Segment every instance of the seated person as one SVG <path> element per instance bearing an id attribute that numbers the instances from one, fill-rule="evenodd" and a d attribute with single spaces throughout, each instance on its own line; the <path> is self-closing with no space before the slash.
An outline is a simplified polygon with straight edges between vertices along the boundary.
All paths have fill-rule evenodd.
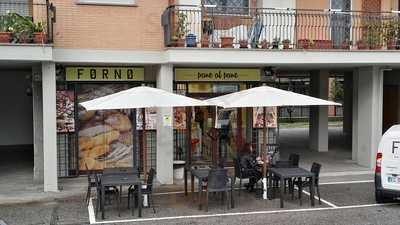
<path id="1" fill-rule="evenodd" d="M 246 143 L 241 153 L 240 158 L 240 163 L 241 167 L 246 169 L 247 174 L 244 175 L 249 176 L 253 177 L 249 179 L 249 183 L 246 187 L 247 190 L 254 190 L 254 187 L 257 182 L 262 178 L 262 173 L 258 170 L 257 165 L 258 167 L 257 161 L 257 157 L 256 153 L 253 149 L 251 144 L 247 143 Z"/>

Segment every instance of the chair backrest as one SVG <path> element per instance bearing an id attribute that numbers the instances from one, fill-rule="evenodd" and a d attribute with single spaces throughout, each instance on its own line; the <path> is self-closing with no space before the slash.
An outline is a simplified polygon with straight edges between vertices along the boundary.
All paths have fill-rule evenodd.
<path id="1" fill-rule="evenodd" d="M 87 164 L 85 162 L 85 167 L 87 175 L 88 183 L 88 185 L 92 185 L 90 184 L 92 183 L 94 178 L 93 173 L 90 169 L 89 171 Z"/>
<path id="2" fill-rule="evenodd" d="M 101 184 L 100 186 L 100 180 L 98 175 L 96 174 L 98 173 L 94 173 L 94 178 L 96 185 L 97 188 L 100 188 Z"/>
<path id="3" fill-rule="evenodd" d="M 311 168 L 311 172 L 315 174 L 316 185 L 317 183 L 318 185 L 320 171 L 321 169 L 321 164 L 314 162 L 313 163 Z"/>
<path id="4" fill-rule="evenodd" d="M 297 154 L 290 154 L 289 157 L 289 162 L 290 162 L 292 166 L 297 167 L 299 166 L 299 162 L 300 156 Z"/>
<path id="5" fill-rule="evenodd" d="M 237 158 L 233 158 L 234 164 L 235 173 L 235 177 L 240 177 L 241 175 L 241 169 L 240 160 Z"/>
<path id="6" fill-rule="evenodd" d="M 154 168 L 151 168 L 149 171 L 146 183 L 147 184 L 146 189 L 148 191 L 152 191 L 153 189 L 153 185 L 155 174 L 156 172 Z"/>
<path id="7" fill-rule="evenodd" d="M 211 169 L 209 173 L 207 184 L 207 188 L 210 189 L 220 189 L 225 188 L 228 180 L 227 171 L 228 170 L 224 169 L 218 168 L 220 169 Z"/>

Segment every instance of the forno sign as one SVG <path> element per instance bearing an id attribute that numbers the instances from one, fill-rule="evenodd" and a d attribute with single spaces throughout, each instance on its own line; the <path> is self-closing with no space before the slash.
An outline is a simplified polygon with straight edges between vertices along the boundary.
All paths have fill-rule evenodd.
<path id="1" fill-rule="evenodd" d="M 144 68 L 136 67 L 66 67 L 66 80 L 69 81 L 144 81 Z"/>

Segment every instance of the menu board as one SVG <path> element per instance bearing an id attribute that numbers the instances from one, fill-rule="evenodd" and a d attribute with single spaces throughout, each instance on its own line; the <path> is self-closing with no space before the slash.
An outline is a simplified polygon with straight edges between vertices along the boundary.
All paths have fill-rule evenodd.
<path id="1" fill-rule="evenodd" d="M 257 107 L 253 108 L 253 127 L 256 128 L 263 128 L 264 126 L 264 108 L 262 107 Z M 266 127 L 271 128 L 277 128 L 277 107 L 266 107 L 266 121 L 267 119 Z"/>
<path id="2" fill-rule="evenodd" d="M 56 94 L 56 111 L 57 131 L 58 133 L 75 132 L 74 106 L 74 92 L 72 91 L 57 91 Z"/>
<path id="3" fill-rule="evenodd" d="M 186 121 L 186 111 L 185 107 L 177 107 L 173 109 L 174 117 L 174 124 L 173 122 L 174 129 L 183 130 L 187 128 Z"/>

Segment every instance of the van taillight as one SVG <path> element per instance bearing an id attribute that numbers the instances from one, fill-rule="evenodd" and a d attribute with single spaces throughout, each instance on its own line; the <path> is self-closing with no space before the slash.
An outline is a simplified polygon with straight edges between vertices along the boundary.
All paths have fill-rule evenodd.
<path id="1" fill-rule="evenodd" d="M 376 160 L 376 164 L 375 171 L 376 173 L 380 173 L 381 171 L 382 155 L 382 153 L 377 153 Z"/>

